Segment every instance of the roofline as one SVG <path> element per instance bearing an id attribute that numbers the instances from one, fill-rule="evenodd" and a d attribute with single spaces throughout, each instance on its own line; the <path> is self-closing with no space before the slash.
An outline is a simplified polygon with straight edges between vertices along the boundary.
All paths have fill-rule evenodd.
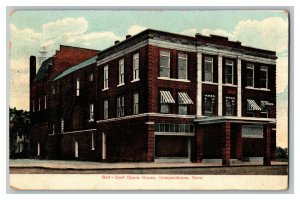
<path id="1" fill-rule="evenodd" d="M 60 44 L 59 50 L 61 46 L 62 47 L 67 47 L 72 48 L 83 49 L 87 50 L 98 51 L 98 53 L 102 51 L 101 50 L 95 49 L 86 48 L 82 47 L 72 46 L 68 45 Z"/>

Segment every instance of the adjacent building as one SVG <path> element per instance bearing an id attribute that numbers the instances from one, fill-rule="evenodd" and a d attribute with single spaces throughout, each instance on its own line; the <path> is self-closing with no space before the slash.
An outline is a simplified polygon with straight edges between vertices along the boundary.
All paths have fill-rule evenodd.
<path id="1" fill-rule="evenodd" d="M 30 57 L 30 110 L 32 118 L 32 129 L 30 141 L 31 156 L 52 159 L 73 159 L 111 162 L 134 161 L 158 162 L 162 161 L 191 162 L 201 162 L 211 159 L 222 160 L 223 165 L 229 165 L 233 160 L 242 161 L 262 159 L 265 165 L 269 165 L 275 151 L 276 141 L 276 52 L 243 46 L 240 42 L 229 41 L 228 38 L 214 35 L 206 36 L 198 34 L 194 37 L 148 29 L 134 36 L 128 35 L 123 42 L 116 41 L 114 45 L 102 51 L 63 46 L 54 56 L 44 61 L 36 75 L 35 70 L 35 57 Z"/>

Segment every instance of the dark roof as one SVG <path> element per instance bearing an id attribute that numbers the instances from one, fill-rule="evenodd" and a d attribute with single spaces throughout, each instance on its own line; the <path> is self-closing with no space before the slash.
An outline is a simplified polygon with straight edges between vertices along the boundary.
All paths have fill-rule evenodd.
<path id="1" fill-rule="evenodd" d="M 34 81 L 37 81 L 42 79 L 46 77 L 47 77 L 48 73 L 49 65 L 52 65 L 53 57 L 51 57 L 49 58 L 44 61 L 43 62 L 36 75 Z"/>
<path id="2" fill-rule="evenodd" d="M 94 63 L 96 63 L 96 57 L 98 56 L 94 56 L 94 57 L 88 59 L 72 67 L 71 67 L 64 71 L 53 79 L 53 81 L 55 81 L 64 77 L 78 70 L 86 67 Z"/>

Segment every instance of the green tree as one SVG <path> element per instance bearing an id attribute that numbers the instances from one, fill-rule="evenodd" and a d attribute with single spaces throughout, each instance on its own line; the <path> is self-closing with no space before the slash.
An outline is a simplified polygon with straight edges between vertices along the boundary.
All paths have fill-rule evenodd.
<path id="1" fill-rule="evenodd" d="M 278 158 L 279 160 L 284 159 L 288 159 L 288 150 L 287 148 L 277 147 L 276 148 L 275 156 L 277 160 Z"/>
<path id="2" fill-rule="evenodd" d="M 18 110 L 15 108 L 9 108 L 9 154 L 10 158 L 14 158 L 18 156 L 25 157 L 26 157 L 27 153 L 27 149 L 28 139 L 30 127 L 30 113 L 27 111 L 22 110 Z M 18 137 L 23 139 L 20 140 L 23 144 L 23 151 L 19 153 L 21 154 L 20 155 L 16 155 L 17 142 Z"/>

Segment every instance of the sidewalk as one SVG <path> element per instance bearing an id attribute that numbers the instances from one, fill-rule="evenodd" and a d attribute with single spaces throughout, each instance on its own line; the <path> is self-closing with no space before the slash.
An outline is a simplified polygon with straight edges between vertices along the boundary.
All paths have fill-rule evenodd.
<path id="1" fill-rule="evenodd" d="M 209 167 L 222 167 L 221 162 L 214 162 L 192 163 L 186 163 L 170 162 L 166 163 L 160 162 L 136 162 L 110 163 L 96 162 L 82 161 L 48 160 L 26 159 L 16 159 L 14 160 L 9 160 L 9 167 L 20 168 L 37 168 L 60 169 L 76 169 L 81 170 L 106 169 L 143 169 L 166 168 L 195 168 L 204 167 L 202 168 Z M 233 162 L 231 166 L 262 166 L 262 162 Z M 287 162 L 280 162 L 272 161 L 271 165 L 287 165 Z"/>

